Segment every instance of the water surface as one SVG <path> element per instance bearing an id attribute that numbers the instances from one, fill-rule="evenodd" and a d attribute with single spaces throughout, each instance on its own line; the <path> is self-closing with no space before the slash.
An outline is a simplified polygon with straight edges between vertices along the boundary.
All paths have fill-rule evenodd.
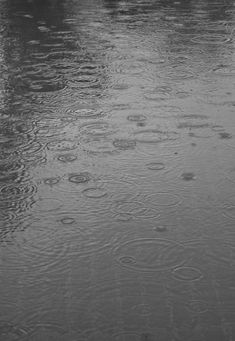
<path id="1" fill-rule="evenodd" d="M 235 127 L 234 120 L 235 30 L 234 26 L 235 8 L 232 0 L 200 1 L 178 1 L 144 0 L 136 1 L 94 0 L 85 1 L 61 0 L 1 0 L 0 23 L 0 304 L 0 340 L 129 341 L 234 340 L 235 300 L 235 241 L 234 237 L 235 207 L 234 185 L 235 181 Z"/>

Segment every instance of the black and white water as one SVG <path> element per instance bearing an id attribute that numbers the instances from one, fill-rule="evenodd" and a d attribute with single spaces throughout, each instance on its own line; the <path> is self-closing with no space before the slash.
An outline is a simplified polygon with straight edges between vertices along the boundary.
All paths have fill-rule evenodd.
<path id="1" fill-rule="evenodd" d="M 233 0 L 80 0 L 0 0 L 0 341 L 230 341 L 235 340 L 235 119 L 235 8 Z"/>

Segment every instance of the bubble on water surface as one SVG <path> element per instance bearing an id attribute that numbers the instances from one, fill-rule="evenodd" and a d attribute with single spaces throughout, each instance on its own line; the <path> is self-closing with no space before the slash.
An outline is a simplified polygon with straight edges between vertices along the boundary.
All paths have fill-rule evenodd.
<path id="1" fill-rule="evenodd" d="M 86 172 L 83 172 L 79 173 L 75 173 L 69 174 L 68 179 L 68 181 L 76 184 L 80 184 L 89 182 L 92 178 L 90 174 L 91 173 Z"/>
<path id="2" fill-rule="evenodd" d="M 202 273 L 199 269 L 192 267 L 180 267 L 173 270 L 172 275 L 174 278 L 183 281 L 194 281 L 199 280 L 203 277 Z"/>
<path id="3" fill-rule="evenodd" d="M 64 163 L 73 162 L 76 160 L 77 160 L 77 156 L 73 154 L 61 154 L 63 155 L 59 155 L 57 158 L 57 160 L 58 160 Z"/>
<path id="4" fill-rule="evenodd" d="M 166 239 L 153 239 L 144 238 L 140 239 L 131 240 L 121 245 L 114 249 L 113 253 L 115 258 L 120 265 L 131 270 L 151 272 L 167 270 L 181 265 L 187 261 L 189 256 L 186 248 L 182 245 L 174 241 Z"/>
<path id="5" fill-rule="evenodd" d="M 121 150 L 125 150 L 134 149 L 136 146 L 136 142 L 135 140 L 127 139 L 116 139 L 113 141 L 113 145 L 117 148 Z"/>

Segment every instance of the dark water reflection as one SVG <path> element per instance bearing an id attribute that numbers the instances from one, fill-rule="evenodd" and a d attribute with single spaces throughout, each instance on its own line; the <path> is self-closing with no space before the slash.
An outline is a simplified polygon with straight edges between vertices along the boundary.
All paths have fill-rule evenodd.
<path id="1" fill-rule="evenodd" d="M 73 341 L 112 340 L 116 341 L 191 340 L 233 340 L 235 312 L 234 270 L 235 248 L 234 236 L 235 200 L 233 185 L 235 181 L 234 74 L 234 21 L 235 7 L 231 0 L 201 1 L 137 1 L 1 0 L 0 25 L 0 287 L 0 340 L 60 340 Z"/>

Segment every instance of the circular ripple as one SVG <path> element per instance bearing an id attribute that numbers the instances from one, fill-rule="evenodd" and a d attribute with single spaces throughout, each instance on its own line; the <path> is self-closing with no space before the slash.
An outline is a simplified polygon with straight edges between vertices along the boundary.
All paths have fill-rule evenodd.
<path id="1" fill-rule="evenodd" d="M 182 200 L 181 199 L 178 195 L 172 193 L 164 192 L 160 192 L 155 194 L 154 194 L 147 197 L 149 203 L 152 207 L 163 206 L 176 206 L 180 204 Z"/>
<path id="2" fill-rule="evenodd" d="M 171 269 L 180 266 L 188 260 L 188 253 L 186 248 L 182 245 L 174 241 L 169 240 L 165 239 L 153 239 L 143 238 L 129 241 L 121 245 L 114 250 L 114 256 L 120 265 L 131 270 L 151 272 Z"/>
<path id="3" fill-rule="evenodd" d="M 136 201 L 121 201 L 123 200 L 115 202 L 115 203 L 113 208 L 115 212 L 123 214 L 135 214 L 140 213 L 146 211 L 146 209 L 147 208 L 143 207 L 143 203 Z"/>
<path id="4" fill-rule="evenodd" d="M 28 336 L 23 340 L 28 341 L 40 341 L 45 340 L 45 341 L 49 340 L 53 341 L 54 340 L 65 340 L 64 336 L 66 335 L 66 331 L 59 325 L 49 324 L 51 323 L 45 324 L 40 324 L 34 325 L 31 331 Z"/>
<path id="5" fill-rule="evenodd" d="M 75 219 L 70 217 L 65 217 L 60 220 L 62 224 L 66 225 L 70 225 L 74 223 L 75 223 Z"/>
<path id="6" fill-rule="evenodd" d="M 82 191 L 82 192 L 86 197 L 91 198 L 98 199 L 104 197 L 108 195 L 106 191 L 104 189 L 100 188 L 96 187 L 98 188 L 93 187 L 95 188 L 88 188 Z"/>
<path id="7" fill-rule="evenodd" d="M 196 74 L 191 71 L 191 70 L 179 68 L 173 68 L 166 71 L 165 70 L 163 71 L 158 73 L 159 75 L 159 77 L 163 77 L 165 79 L 173 80 L 176 82 L 182 82 L 180 81 L 191 79 L 196 77 Z"/>
<path id="8" fill-rule="evenodd" d="M 152 313 L 152 307 L 147 304 L 140 304 L 135 306 L 131 309 L 139 315 L 144 316 L 150 316 Z"/>
<path id="9" fill-rule="evenodd" d="M 84 143 L 84 149 L 87 153 L 96 155 L 101 156 L 106 156 L 114 154 L 118 152 L 118 150 L 114 147 L 113 142 L 112 140 L 100 138 L 96 138 L 94 139 L 90 139 L 83 141 Z"/>
<path id="10" fill-rule="evenodd" d="M 60 181 L 60 177 L 52 177 L 44 179 L 44 183 L 47 185 L 52 186 L 56 184 Z"/>
<path id="11" fill-rule="evenodd" d="M 156 92 L 148 92 L 150 93 L 146 93 L 144 96 L 147 100 L 156 101 L 161 101 L 166 100 L 170 98 L 170 95 L 168 93 Z"/>
<path id="12" fill-rule="evenodd" d="M 89 118 L 97 118 L 103 115 L 102 111 L 89 108 L 80 108 L 82 109 L 69 110 L 70 114 L 71 114 L 78 119 Z"/>
<path id="13" fill-rule="evenodd" d="M 73 154 L 61 154 L 63 155 L 59 155 L 57 158 L 57 160 L 58 160 L 64 163 L 76 161 L 74 160 L 77 160 L 77 156 Z"/>
<path id="14" fill-rule="evenodd" d="M 108 122 L 104 121 L 99 121 L 95 122 L 90 122 L 85 124 L 81 126 L 80 130 L 82 134 L 87 134 L 85 135 L 97 137 L 106 136 L 112 134 L 113 132 L 114 131 L 110 130 L 110 126 Z"/>
<path id="15" fill-rule="evenodd" d="M 142 122 L 146 120 L 147 119 L 146 116 L 145 116 L 141 114 L 131 114 L 133 115 L 129 115 L 127 118 L 127 120 L 137 122 Z"/>
<path id="16" fill-rule="evenodd" d="M 53 92 L 61 90 L 65 88 L 66 87 L 66 83 L 65 81 L 61 79 L 47 80 L 41 79 L 43 80 L 37 80 L 31 81 L 28 85 L 29 90 L 32 92 Z"/>
<path id="17" fill-rule="evenodd" d="M 34 207 L 39 211 L 46 212 L 55 211 L 59 209 L 63 206 L 63 202 L 57 199 L 53 198 L 40 198 L 33 204 L 33 208 Z"/>
<path id="18" fill-rule="evenodd" d="M 59 141 L 53 141 L 48 143 L 47 146 L 48 149 L 54 151 L 66 151 L 76 149 L 78 145 L 78 143 L 71 140 L 61 140 Z"/>
<path id="19" fill-rule="evenodd" d="M 166 141 L 175 140 L 179 138 L 179 134 L 175 132 L 166 132 L 156 129 L 144 129 L 146 130 L 142 130 L 134 132 L 134 134 L 137 138 L 136 139 L 137 142 L 144 143 L 158 143 L 164 141 Z"/>
<path id="20" fill-rule="evenodd" d="M 113 141 L 113 145 L 117 148 L 121 150 L 123 150 L 134 149 L 136 145 L 136 141 L 135 140 L 127 139 L 116 139 Z"/>
<path id="21" fill-rule="evenodd" d="M 202 130 L 198 129 L 197 133 L 191 132 L 187 134 L 191 137 L 200 138 L 204 139 L 213 137 L 214 136 L 214 132 L 209 128 L 205 128 L 207 127 L 203 128 Z"/>
<path id="22" fill-rule="evenodd" d="M 44 148 L 43 144 L 40 143 L 36 141 L 33 141 L 33 142 L 27 145 L 20 148 L 20 155 L 26 160 L 32 156 L 35 156 L 36 158 L 36 154 L 39 154 Z"/>
<path id="23" fill-rule="evenodd" d="M 235 167 L 233 168 L 232 168 L 226 171 L 228 172 L 225 173 L 225 177 L 230 181 L 235 183 Z"/>
<path id="24" fill-rule="evenodd" d="M 133 215 L 129 213 L 119 213 L 117 214 L 116 214 L 114 219 L 117 221 L 123 222 L 127 222 L 133 219 Z"/>
<path id="25" fill-rule="evenodd" d="M 179 280 L 184 281 L 193 281 L 201 279 L 203 277 L 202 272 L 198 269 L 191 267 L 181 267 L 174 269 L 172 273 L 173 277 Z"/>
<path id="26" fill-rule="evenodd" d="M 157 170 L 155 171 L 161 170 L 165 168 L 165 165 L 163 163 L 159 162 L 152 162 L 150 163 L 149 163 L 145 166 L 150 170 Z"/>
<path id="27" fill-rule="evenodd" d="M 78 184 L 85 183 L 89 182 L 91 179 L 91 175 L 87 172 L 82 172 L 80 173 L 75 173 L 69 174 L 68 181 L 74 183 Z"/>
<path id="28" fill-rule="evenodd" d="M 151 217 L 155 217 L 156 218 L 159 214 L 157 211 L 152 209 L 145 206 L 144 203 L 138 201 L 134 201 L 120 200 L 121 201 L 117 201 L 112 205 L 112 209 L 114 213 L 119 215 L 119 218 L 124 217 L 124 221 L 129 215 L 133 216 L 145 218 Z"/>
<path id="29" fill-rule="evenodd" d="M 201 314 L 204 313 L 208 311 L 208 306 L 206 302 L 198 300 L 193 300 L 186 305 L 188 310 L 192 312 L 193 313 L 197 314 Z"/>
<path id="30" fill-rule="evenodd" d="M 194 123 L 190 121 L 186 121 L 184 122 L 180 122 L 177 127 L 178 129 L 182 129 L 186 128 L 191 130 L 192 129 L 199 129 L 206 128 L 210 127 L 210 124 L 208 123 Z"/>
<path id="31" fill-rule="evenodd" d="M 227 218 L 235 219 L 235 206 L 225 206 L 223 207 L 224 211 L 224 213 L 223 211 L 224 216 L 229 217 Z"/>
<path id="32" fill-rule="evenodd" d="M 192 42 L 199 44 L 207 44 L 205 45 L 212 44 L 222 44 L 226 42 L 228 38 L 223 35 L 215 34 L 201 34 L 197 36 L 196 36 L 191 39 Z"/>

